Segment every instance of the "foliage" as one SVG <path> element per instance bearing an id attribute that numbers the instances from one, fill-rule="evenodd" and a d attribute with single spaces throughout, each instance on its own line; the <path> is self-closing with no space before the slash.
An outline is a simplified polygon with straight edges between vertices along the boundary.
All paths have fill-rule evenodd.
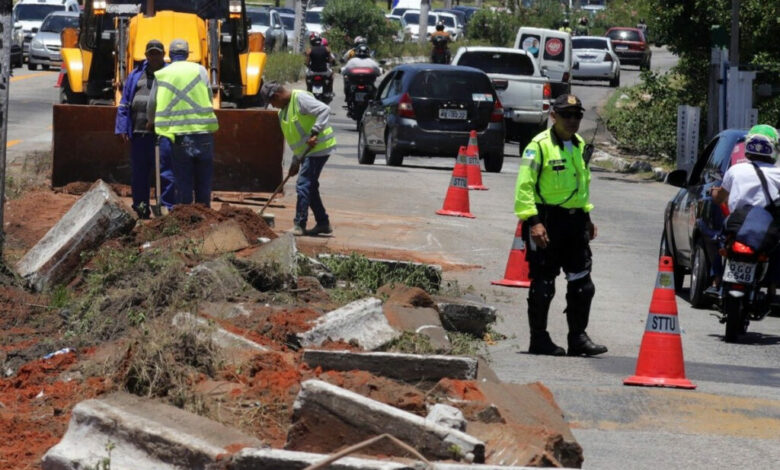
<path id="1" fill-rule="evenodd" d="M 366 38 L 369 46 L 373 49 L 385 42 L 390 42 L 394 29 L 386 19 L 382 10 L 376 6 L 372 0 L 329 0 L 322 12 L 322 21 L 324 26 L 329 27 L 326 36 L 329 42 L 329 46 L 337 55 L 339 51 L 345 51 L 352 46 L 353 39 L 357 36 L 362 36 Z"/>
<path id="2" fill-rule="evenodd" d="M 418 287 L 430 293 L 437 293 L 441 280 L 439 273 L 433 275 L 431 270 L 422 265 L 407 265 L 401 264 L 391 267 L 386 263 L 373 261 L 363 256 L 354 253 L 349 256 L 335 256 L 323 259 L 322 261 L 338 279 L 348 281 L 356 286 L 373 292 L 383 285 L 393 282 L 404 284 L 411 287 Z"/>
<path id="3" fill-rule="evenodd" d="M 301 79 L 304 66 L 304 57 L 299 54 L 294 54 L 283 52 L 276 52 L 267 55 L 267 59 L 263 76 L 263 80 L 267 82 L 274 81 L 281 83 L 295 82 Z"/>
<path id="4" fill-rule="evenodd" d="M 511 46 L 515 38 L 520 22 L 519 16 L 484 9 L 475 13 L 470 20 L 467 31 L 469 39 L 487 39 L 492 46 Z"/>

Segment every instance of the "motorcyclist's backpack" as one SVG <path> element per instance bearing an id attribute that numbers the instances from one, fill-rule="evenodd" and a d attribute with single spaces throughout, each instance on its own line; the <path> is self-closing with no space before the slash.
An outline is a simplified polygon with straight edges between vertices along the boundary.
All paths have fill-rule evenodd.
<path id="1" fill-rule="evenodd" d="M 432 42 L 435 48 L 442 48 L 446 47 L 448 41 L 445 35 L 437 35 L 433 37 Z"/>
<path id="2" fill-rule="evenodd" d="M 780 199 L 773 200 L 769 192 L 765 176 L 755 162 L 751 162 L 760 180 L 766 198 L 769 204 L 765 206 L 759 206 L 745 205 L 736 209 L 727 219 L 724 229 L 726 233 L 734 236 L 735 240 L 748 246 L 758 253 L 768 254 L 775 250 L 780 242 Z"/>

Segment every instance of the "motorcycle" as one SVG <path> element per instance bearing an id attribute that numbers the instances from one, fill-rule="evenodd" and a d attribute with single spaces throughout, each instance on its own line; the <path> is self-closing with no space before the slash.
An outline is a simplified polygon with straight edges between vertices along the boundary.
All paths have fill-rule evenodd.
<path id="1" fill-rule="evenodd" d="M 449 64 L 451 60 L 450 52 L 448 48 L 448 39 L 443 36 L 434 36 L 432 40 L 433 45 L 432 58 L 432 63 L 445 64 Z"/>
<path id="2" fill-rule="evenodd" d="M 366 67 L 355 67 L 346 72 L 348 86 L 346 103 L 347 116 L 355 121 L 359 124 L 362 118 L 364 112 L 369 102 L 375 94 L 376 90 L 375 82 L 378 76 L 377 70 Z"/>
<path id="3" fill-rule="evenodd" d="M 331 70 L 324 72 L 314 72 L 307 69 L 306 80 L 307 90 L 313 94 L 315 98 L 328 105 L 333 99 L 333 74 Z"/>
<path id="4" fill-rule="evenodd" d="M 731 343 L 737 342 L 740 336 L 746 333 L 749 322 L 762 320 L 771 310 L 771 293 L 765 293 L 760 289 L 765 285 L 764 280 L 768 271 L 768 256 L 762 253 L 758 253 L 750 247 L 735 240 L 727 240 L 725 247 L 721 251 L 724 257 L 724 271 L 721 284 L 722 292 L 720 305 L 721 309 L 720 323 L 725 323 L 725 341 Z"/>

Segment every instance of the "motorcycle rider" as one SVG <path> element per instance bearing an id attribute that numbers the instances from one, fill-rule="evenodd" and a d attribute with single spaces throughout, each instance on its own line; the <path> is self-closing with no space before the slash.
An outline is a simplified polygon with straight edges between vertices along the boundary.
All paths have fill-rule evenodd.
<path id="1" fill-rule="evenodd" d="M 362 36 L 356 36 L 353 43 L 353 47 L 346 52 L 342 57 L 342 63 L 344 63 L 355 57 L 357 49 L 361 45 L 367 45 L 368 42 L 366 38 Z"/>
<path id="2" fill-rule="evenodd" d="M 361 44 L 356 49 L 355 56 L 346 63 L 342 70 L 344 85 L 345 98 L 348 103 L 351 99 L 351 88 L 349 85 L 349 71 L 355 68 L 370 68 L 375 71 L 377 77 L 382 73 L 379 64 L 375 60 L 370 57 L 370 50 L 366 44 Z"/>
<path id="3" fill-rule="evenodd" d="M 310 34 L 310 49 L 306 51 L 306 58 L 305 62 L 308 69 L 307 74 L 319 73 L 332 76 L 330 65 L 335 63 L 332 53 L 328 47 L 322 45 L 322 37 L 317 33 Z M 330 86 L 326 92 L 332 93 L 332 80 L 329 80 Z M 308 80 L 307 88 L 311 93 L 311 84 Z"/>
<path id="4" fill-rule="evenodd" d="M 566 32 L 570 34 L 572 33 L 572 29 L 570 26 L 570 21 L 568 18 L 564 18 L 561 23 L 561 25 L 558 29 L 559 31 Z"/>
<path id="5" fill-rule="evenodd" d="M 586 36 L 589 34 L 588 23 L 588 17 L 582 16 L 579 20 L 577 25 L 575 29 L 575 36 Z"/>
<path id="6" fill-rule="evenodd" d="M 450 33 L 446 31 L 443 23 L 440 22 L 436 24 L 434 33 L 431 34 L 430 40 L 433 45 L 431 60 L 434 63 L 450 63 L 450 53 L 448 47 L 448 45 L 452 40 Z"/>

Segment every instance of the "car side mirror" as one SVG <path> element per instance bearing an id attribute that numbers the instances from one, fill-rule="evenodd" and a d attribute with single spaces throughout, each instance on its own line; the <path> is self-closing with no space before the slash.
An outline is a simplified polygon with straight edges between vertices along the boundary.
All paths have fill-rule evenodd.
<path id="1" fill-rule="evenodd" d="M 37 33 L 39 30 L 39 28 L 35 27 L 31 29 L 32 34 L 33 33 Z"/>
<path id="2" fill-rule="evenodd" d="M 549 77 L 548 73 L 548 69 L 546 66 L 542 66 L 540 70 L 541 75 L 546 76 L 544 77 Z"/>
<path id="3" fill-rule="evenodd" d="M 573 70 L 579 70 L 580 65 L 579 62 L 575 62 L 573 65 Z"/>
<path id="4" fill-rule="evenodd" d="M 682 169 L 678 169 L 671 172 L 667 175 L 665 182 L 673 186 L 682 188 L 686 186 L 688 176 L 687 171 Z"/>

